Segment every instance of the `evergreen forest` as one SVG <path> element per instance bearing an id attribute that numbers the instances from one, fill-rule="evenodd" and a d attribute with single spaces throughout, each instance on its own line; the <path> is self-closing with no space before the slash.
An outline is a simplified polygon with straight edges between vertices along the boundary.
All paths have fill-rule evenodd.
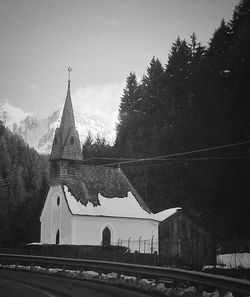
<path id="1" fill-rule="evenodd" d="M 138 79 L 135 72 L 131 71 L 128 75 L 120 102 L 116 141 L 113 145 L 108 144 L 105 139 L 98 137 L 94 139 L 89 135 L 83 145 L 83 153 L 86 163 L 120 167 L 154 213 L 168 208 L 180 206 L 192 213 L 209 226 L 218 240 L 230 240 L 249 239 L 250 221 L 250 159 L 250 20 L 250 0 L 242 0 L 237 5 L 231 20 L 226 23 L 223 19 L 206 46 L 202 45 L 195 33 L 190 32 L 190 40 L 184 40 L 179 37 L 173 42 L 167 61 L 162 62 L 157 57 L 153 57 L 142 78 Z M 48 188 L 48 157 L 40 155 L 28 147 L 20 137 L 11 133 L 1 122 L 0 132 L 0 245 L 13 245 L 28 242 L 39 241 L 39 217 Z"/>
<path id="2" fill-rule="evenodd" d="M 48 189 L 48 156 L 39 155 L 34 149 L 29 148 L 22 138 L 16 134 L 14 134 L 0 122 L 0 246 L 14 246 L 26 243 L 40 241 L 40 223 L 39 219 L 41 211 Z"/>
<path id="3" fill-rule="evenodd" d="M 250 1 L 243 0 L 236 6 L 232 19 L 226 23 L 223 19 L 206 47 L 200 43 L 196 34 L 192 33 L 189 40 L 182 40 L 179 36 L 173 43 L 165 65 L 156 57 L 152 58 L 144 76 L 139 81 L 134 72 L 129 73 L 120 103 L 116 142 L 112 149 L 99 139 L 100 147 L 104 148 L 101 155 L 95 144 L 90 145 L 90 138 L 87 139 L 85 148 L 89 148 L 87 157 L 98 157 L 98 162 L 114 163 L 123 170 L 154 212 L 160 211 L 167 208 L 180 206 L 193 214 L 208 225 L 218 240 L 236 240 L 249 237 L 250 223 L 250 185 L 249 181 L 250 171 L 250 82 Z M 109 158 L 114 157 L 118 158 L 111 161 Z M 107 157 L 107 161 L 99 157 Z"/>

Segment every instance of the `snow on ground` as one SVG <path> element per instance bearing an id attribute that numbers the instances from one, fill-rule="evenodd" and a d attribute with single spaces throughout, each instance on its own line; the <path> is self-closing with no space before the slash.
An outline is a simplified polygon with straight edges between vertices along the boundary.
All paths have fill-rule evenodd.
<path id="1" fill-rule="evenodd" d="M 156 283 L 155 280 L 142 278 L 138 280 L 136 277 L 132 276 L 122 275 L 119 277 L 117 273 L 113 272 L 105 274 L 92 271 L 66 270 L 59 268 L 52 268 L 46 269 L 45 267 L 37 266 L 33 266 L 31 270 L 51 274 L 65 276 L 70 278 L 74 278 L 92 280 L 116 285 L 120 285 L 131 288 L 135 289 L 139 289 L 144 291 L 153 293 L 154 292 L 160 295 L 168 296 L 183 297 L 197 297 L 197 292 L 195 286 L 184 286 L 184 282 L 181 287 L 176 287 L 166 288 L 164 282 L 160 282 Z M 31 267 L 30 266 L 14 265 L 1 265 L 0 263 L 0 267 L 25 270 L 29 269 L 30 271 Z M 215 292 L 209 292 L 203 291 L 201 297 L 220 297 L 218 290 L 213 291 Z M 224 297 L 234 297 L 231 292 L 225 292 Z"/>
<path id="2" fill-rule="evenodd" d="M 50 273 L 56 273 L 61 272 L 64 270 L 60 268 L 49 268 L 48 271 Z"/>
<path id="3" fill-rule="evenodd" d="M 218 290 L 213 291 L 215 292 L 204 292 L 202 293 L 202 297 L 220 297 L 220 294 Z M 222 296 L 225 297 L 226 294 L 228 294 L 228 292 L 226 292 L 225 295 Z"/>
<path id="4" fill-rule="evenodd" d="M 250 253 L 236 253 L 234 254 L 223 254 L 217 255 L 217 264 L 221 266 L 226 269 L 233 268 L 250 268 Z"/>
<path id="5" fill-rule="evenodd" d="M 99 275 L 97 272 L 93 271 L 83 271 L 82 274 L 83 277 L 87 279 L 96 279 Z"/>
<path id="6" fill-rule="evenodd" d="M 113 272 L 106 274 L 102 274 L 102 278 L 103 277 L 107 279 L 117 279 L 117 273 Z"/>
<path id="7" fill-rule="evenodd" d="M 129 190 L 127 197 L 121 198 L 109 198 L 103 197 L 99 192 L 98 197 L 100 204 L 101 205 L 95 206 L 89 201 L 85 207 L 81 202 L 76 200 L 74 196 L 69 192 L 68 187 L 64 185 L 64 190 L 67 201 L 70 209 L 73 214 L 81 215 L 100 216 L 126 217 L 142 218 L 147 219 L 151 219 L 161 221 L 165 219 L 175 213 L 179 208 L 174 208 L 168 209 L 156 214 L 146 212 L 139 204 L 133 194 Z"/>
<path id="8" fill-rule="evenodd" d="M 46 268 L 41 266 L 32 266 L 31 270 L 36 271 L 42 272 L 46 272 Z M 21 268 L 19 266 L 18 264 L 18 268 Z"/>

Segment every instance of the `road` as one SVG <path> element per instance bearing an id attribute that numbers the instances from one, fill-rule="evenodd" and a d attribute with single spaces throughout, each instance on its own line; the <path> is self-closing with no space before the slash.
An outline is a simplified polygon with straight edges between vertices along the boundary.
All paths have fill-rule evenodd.
<path id="1" fill-rule="evenodd" d="M 45 275 L 26 271 L 19 271 L 0 269 L 0 296 L 3 297 L 74 297 L 121 297 L 141 297 L 150 296 L 139 292 L 135 292 L 113 286 L 82 280 L 71 279 Z"/>

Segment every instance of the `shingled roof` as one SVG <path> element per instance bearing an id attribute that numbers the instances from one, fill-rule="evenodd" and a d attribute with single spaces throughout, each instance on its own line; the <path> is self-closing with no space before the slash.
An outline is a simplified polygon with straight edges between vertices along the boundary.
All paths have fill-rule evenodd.
<path id="1" fill-rule="evenodd" d="M 112 199 L 113 198 L 119 198 L 121 199 L 127 197 L 129 192 L 131 192 L 139 204 L 146 212 L 151 213 L 151 211 L 135 189 L 131 184 L 124 174 L 121 169 L 106 167 L 98 167 L 90 165 L 86 165 L 82 164 L 81 168 L 78 173 L 77 177 L 71 178 L 64 178 L 60 180 L 60 184 L 67 187 L 74 198 L 79 201 L 85 206 L 89 201 L 95 206 L 100 205 L 100 202 L 98 198 L 99 194 L 104 197 Z"/>

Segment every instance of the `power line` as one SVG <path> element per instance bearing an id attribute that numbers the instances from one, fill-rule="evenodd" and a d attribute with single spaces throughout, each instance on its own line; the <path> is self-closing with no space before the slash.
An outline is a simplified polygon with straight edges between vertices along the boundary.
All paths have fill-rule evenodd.
<path id="1" fill-rule="evenodd" d="M 97 167 L 104 166 L 119 165 L 123 164 L 127 164 L 131 163 L 148 161 L 155 160 L 164 159 L 177 156 L 181 156 L 191 154 L 202 152 L 205 152 L 220 149 L 232 147 L 250 143 L 250 139 L 249 141 L 247 141 L 235 143 L 224 145 L 211 147 L 194 150 L 185 152 L 175 153 L 154 157 L 147 158 L 143 158 L 125 161 L 120 162 L 110 163 L 102 165 L 97 165 Z"/>
<path id="2" fill-rule="evenodd" d="M 220 157 L 209 157 L 195 158 L 189 159 L 185 158 L 178 158 L 180 159 L 170 157 L 168 158 L 160 158 L 160 157 L 154 161 L 176 160 L 182 160 L 180 161 L 186 160 L 190 161 L 194 160 L 211 159 L 216 159 L 214 158 L 221 159 L 230 159 L 230 157 L 235 158 L 244 158 L 248 157 L 243 155 L 239 156 L 232 156 L 232 151 L 231 153 L 221 154 L 220 153 Z M 137 162 L 138 159 L 134 158 L 125 158 L 107 157 L 91 157 L 87 159 L 82 160 L 84 161 L 82 162 L 86 162 L 94 160 L 114 160 L 129 161 L 133 161 Z M 240 154 L 250 153 L 250 151 L 242 151 L 237 153 Z M 112 164 L 114 164 L 113 162 Z M 104 163 L 103 165 L 105 165 Z"/>
<path id="3" fill-rule="evenodd" d="M 134 158 L 130 158 L 118 157 L 120 158 L 114 157 L 90 157 L 88 158 L 83 160 L 83 162 L 86 162 L 94 160 L 111 160 L 132 161 L 136 161 L 136 163 L 138 159 Z M 228 153 L 220 155 L 220 157 L 223 156 L 232 156 L 232 152 L 230 153 Z M 165 158 L 157 157 L 156 161 L 159 161 L 166 160 L 166 156 Z M 241 151 L 243 152 L 239 152 L 237 153 L 242 153 L 242 154 L 246 153 L 250 153 L 250 151 Z M 184 160 L 182 157 L 180 160 Z M 176 160 L 176 158 L 173 159 Z M 169 159 L 171 160 L 170 157 Z M 112 164 L 114 164 L 113 162 Z M 120 165 L 120 162 L 119 163 Z"/>
<path id="4" fill-rule="evenodd" d="M 170 165 L 184 163 L 196 161 L 216 160 L 221 160 L 240 159 L 250 159 L 250 156 L 234 156 L 230 157 L 224 157 L 206 158 L 201 158 L 177 159 L 172 159 L 166 160 L 168 159 L 162 159 L 162 161 L 165 160 L 166 162 L 159 163 L 155 164 L 144 164 L 128 166 L 124 166 L 121 168 L 126 168 L 145 167 L 163 167 L 167 165 Z"/>
<path id="5" fill-rule="evenodd" d="M 124 160 L 128 161 L 133 160 L 137 160 L 133 158 L 119 158 L 103 157 L 90 157 L 90 158 L 83 160 L 85 162 L 93 160 L 117 160 L 126 161 Z"/>

